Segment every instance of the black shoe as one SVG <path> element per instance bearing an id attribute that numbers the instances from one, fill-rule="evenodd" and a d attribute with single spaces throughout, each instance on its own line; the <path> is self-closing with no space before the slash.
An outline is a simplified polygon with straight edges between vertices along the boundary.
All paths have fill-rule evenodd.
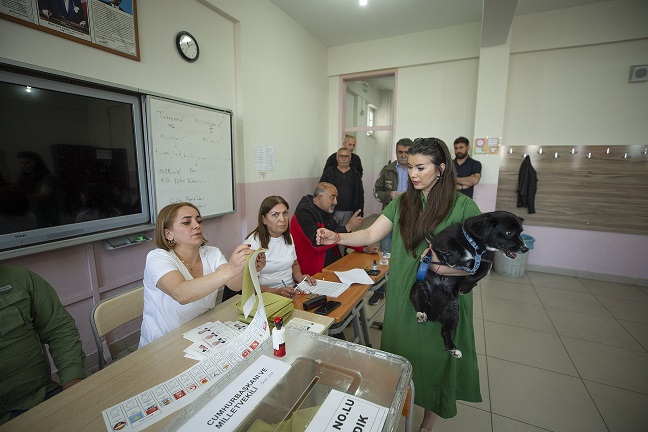
<path id="1" fill-rule="evenodd" d="M 368 302 L 369 304 L 373 306 L 379 303 L 379 301 L 383 299 L 385 295 L 386 294 L 382 291 L 378 290 L 373 293 Z"/>

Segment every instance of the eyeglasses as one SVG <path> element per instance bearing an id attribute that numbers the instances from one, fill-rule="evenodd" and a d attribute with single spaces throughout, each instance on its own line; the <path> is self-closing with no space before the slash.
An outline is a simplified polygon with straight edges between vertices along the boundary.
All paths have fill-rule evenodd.
<path id="1" fill-rule="evenodd" d="M 342 156 L 338 155 L 337 158 L 340 159 L 348 159 L 351 157 L 349 156 Z"/>

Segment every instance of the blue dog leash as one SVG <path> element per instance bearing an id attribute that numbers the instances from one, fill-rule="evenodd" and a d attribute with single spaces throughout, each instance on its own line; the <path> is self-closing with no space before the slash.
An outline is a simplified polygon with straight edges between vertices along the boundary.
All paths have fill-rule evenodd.
<path id="1" fill-rule="evenodd" d="M 470 275 L 475 274 L 480 265 L 483 253 L 487 250 L 479 252 L 479 247 L 471 236 L 467 233 L 463 224 L 462 225 L 462 231 L 466 239 L 469 243 L 475 250 L 475 260 L 474 264 L 472 268 L 462 267 L 455 267 L 467 271 Z"/>
<path id="2" fill-rule="evenodd" d="M 466 266 L 452 266 L 465 271 L 472 275 L 475 274 L 481 263 L 482 256 L 485 251 L 479 252 L 479 247 L 471 236 L 467 233 L 463 224 L 462 225 L 462 231 L 466 239 L 469 243 L 475 250 L 475 262 L 472 268 L 464 267 Z M 424 281 L 427 272 L 431 263 L 431 255 L 425 255 L 422 259 L 417 271 L 416 278 L 417 281 Z M 436 262 L 433 264 L 446 265 L 445 263 Z"/>

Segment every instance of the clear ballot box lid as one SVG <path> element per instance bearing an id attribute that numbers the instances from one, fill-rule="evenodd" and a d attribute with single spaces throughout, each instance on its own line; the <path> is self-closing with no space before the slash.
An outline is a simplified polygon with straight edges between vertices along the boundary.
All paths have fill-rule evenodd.
<path id="1" fill-rule="evenodd" d="M 250 414 L 238 422 L 235 431 L 248 432 L 303 432 L 333 389 L 389 409 L 381 431 L 392 431 L 397 427 L 408 390 L 412 371 L 409 361 L 400 356 L 307 331 L 300 331 L 288 328 L 285 333 L 286 345 L 286 355 L 281 358 L 274 357 L 272 339 L 267 339 L 243 361 L 239 363 L 194 402 L 183 410 L 164 430 L 169 432 L 183 429 L 183 425 L 211 401 L 252 364 L 263 355 L 277 359 L 290 365 L 290 369 L 261 401 L 254 406 Z"/>

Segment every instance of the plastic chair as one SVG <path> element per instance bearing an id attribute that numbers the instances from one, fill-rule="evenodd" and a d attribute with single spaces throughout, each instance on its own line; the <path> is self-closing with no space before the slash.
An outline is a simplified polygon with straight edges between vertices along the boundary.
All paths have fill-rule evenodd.
<path id="1" fill-rule="evenodd" d="M 139 287 L 105 299 L 94 305 L 90 314 L 90 322 L 98 351 L 98 370 L 103 369 L 105 361 L 103 354 L 103 347 L 102 338 L 108 333 L 134 319 L 143 316 L 144 296 L 144 287 Z"/>

